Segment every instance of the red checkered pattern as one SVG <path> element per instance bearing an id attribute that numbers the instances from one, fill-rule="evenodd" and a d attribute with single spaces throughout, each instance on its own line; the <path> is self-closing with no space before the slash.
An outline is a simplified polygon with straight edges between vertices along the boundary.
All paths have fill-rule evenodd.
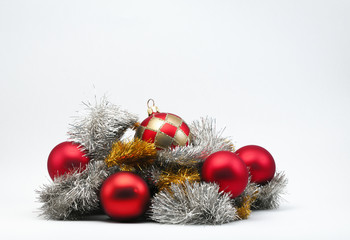
<path id="1" fill-rule="evenodd" d="M 173 114 L 167 113 L 154 113 L 143 121 L 139 127 L 137 128 L 135 136 L 145 141 L 151 142 L 155 144 L 158 150 L 163 149 L 169 148 L 169 147 L 173 148 L 177 146 L 187 146 L 189 142 L 190 129 L 183 119 Z"/>

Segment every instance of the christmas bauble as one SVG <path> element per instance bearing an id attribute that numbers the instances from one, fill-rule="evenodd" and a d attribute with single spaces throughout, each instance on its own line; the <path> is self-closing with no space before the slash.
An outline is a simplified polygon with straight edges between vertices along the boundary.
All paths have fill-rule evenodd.
<path id="1" fill-rule="evenodd" d="M 124 221 L 131 220 L 135 219 L 144 214 L 147 209 L 149 205 L 150 199 L 150 194 L 149 189 L 146 183 L 142 178 L 135 174 L 128 172 L 119 172 L 112 175 L 106 179 L 102 185 L 100 193 L 100 198 L 102 206 L 106 214 L 112 218 L 116 220 Z"/>
<path id="2" fill-rule="evenodd" d="M 235 152 L 245 163 L 249 169 L 251 176 L 251 181 L 259 184 L 263 184 L 269 181 L 274 177 L 275 171 L 275 162 L 271 154 L 264 148 L 259 146 L 253 145 L 248 145 L 239 149 Z"/>
<path id="3" fill-rule="evenodd" d="M 50 177 L 54 180 L 55 177 L 62 175 L 73 170 L 83 171 L 90 160 L 86 155 L 86 153 L 81 149 L 79 144 L 71 142 L 62 142 L 53 148 L 48 158 L 47 166 Z"/>
<path id="4" fill-rule="evenodd" d="M 229 151 L 220 151 L 210 155 L 205 161 L 202 168 L 202 176 L 205 181 L 210 182 L 216 182 L 220 186 L 220 190 L 231 194 L 231 197 L 234 198 L 240 195 L 244 190 L 248 182 L 248 171 L 246 166 L 244 162 L 235 154 Z"/>
<path id="5" fill-rule="evenodd" d="M 173 148 L 177 146 L 187 146 L 189 142 L 190 129 L 183 119 L 176 115 L 169 113 L 163 113 L 155 112 L 157 113 L 152 113 L 149 117 L 145 119 L 137 129 L 134 136 L 142 140 L 154 143 L 158 150 L 163 149 L 169 148 L 169 147 Z"/>

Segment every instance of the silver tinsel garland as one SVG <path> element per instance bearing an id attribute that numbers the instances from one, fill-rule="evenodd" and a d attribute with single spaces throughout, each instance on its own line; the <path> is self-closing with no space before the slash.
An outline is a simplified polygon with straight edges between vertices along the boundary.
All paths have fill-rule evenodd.
<path id="1" fill-rule="evenodd" d="M 227 138 L 221 137 L 223 130 L 217 132 L 216 127 L 215 120 L 211 118 L 205 117 L 207 118 L 202 118 L 198 121 L 195 121 L 190 124 L 191 134 L 191 143 L 189 146 L 181 147 L 177 147 L 174 149 L 164 150 L 158 152 L 158 156 L 156 161 L 159 165 L 164 166 L 174 164 L 184 166 L 191 167 L 197 164 L 203 163 L 206 158 L 211 154 L 218 151 L 233 151 L 233 145 L 231 141 Z"/>
<path id="2" fill-rule="evenodd" d="M 74 119 L 69 131 L 68 130 L 69 139 L 82 145 L 87 150 L 89 157 L 93 160 L 104 160 L 108 154 L 114 142 L 120 139 L 128 128 L 132 128 L 138 119 L 135 115 L 130 113 L 111 103 L 104 97 L 98 102 L 96 101 L 94 105 L 88 102 L 83 104 L 86 106 L 86 110 L 78 114 Z"/>
<path id="3" fill-rule="evenodd" d="M 45 218 L 50 219 L 62 220 L 71 219 L 76 219 L 94 212 L 99 209 L 99 199 L 98 192 L 102 183 L 110 174 L 112 169 L 107 169 L 107 167 L 103 161 L 94 161 L 89 163 L 84 171 L 80 172 L 78 170 L 72 173 L 63 175 L 55 179 L 52 183 L 43 186 L 41 190 L 37 191 L 39 195 L 39 201 L 43 203 L 41 208 L 42 214 Z"/>
<path id="4" fill-rule="evenodd" d="M 232 206 L 231 202 L 230 195 L 219 191 L 219 186 L 214 183 L 205 183 L 207 182 L 193 183 L 186 182 L 183 184 L 172 184 L 169 190 L 164 190 L 158 193 L 153 197 L 150 209 L 150 218 L 157 222 L 171 224 L 206 224 L 214 225 L 227 223 L 238 219 L 235 208 Z"/>
<path id="5" fill-rule="evenodd" d="M 251 176 L 249 176 L 248 183 L 245 189 L 242 194 L 237 197 L 233 199 L 232 198 L 232 202 L 235 207 L 241 207 L 246 197 L 253 197 L 258 195 L 259 187 L 256 183 L 252 182 L 251 181 Z"/>
<path id="6" fill-rule="evenodd" d="M 259 187 L 258 193 L 256 201 L 252 204 L 252 209 L 258 209 L 262 210 L 267 209 L 274 209 L 278 208 L 282 199 L 282 194 L 286 193 L 285 192 L 285 189 L 288 182 L 288 181 L 284 173 L 285 172 L 277 172 L 272 180 L 268 182 L 268 183 L 264 185 Z"/>
<path id="7" fill-rule="evenodd" d="M 189 146 L 159 151 L 153 165 L 137 170 L 137 174 L 141 175 L 147 182 L 154 195 L 150 209 L 150 218 L 160 223 L 183 224 L 221 224 L 234 221 L 239 219 L 237 210 L 244 202 L 246 197 L 251 197 L 252 209 L 266 209 L 277 208 L 280 202 L 282 194 L 287 183 L 284 173 L 277 173 L 270 182 L 262 186 L 250 182 L 243 193 L 235 199 L 231 199 L 229 194 L 220 192 L 218 184 L 202 182 L 186 182 L 182 184 L 172 184 L 169 189 L 165 189 L 157 193 L 157 183 L 162 177 L 163 169 L 171 170 L 190 168 L 200 172 L 201 165 L 210 154 L 219 151 L 234 151 L 233 145 L 230 140 L 221 136 L 223 131 L 216 131 L 215 120 L 207 117 L 194 122 L 190 124 L 191 134 L 191 142 Z M 45 185 L 38 191 L 42 214 L 45 218 L 62 220 L 71 219 L 77 219 L 100 210 L 99 190 L 104 180 L 110 175 L 118 171 L 117 167 L 107 168 L 104 160 L 109 153 L 113 143 L 121 139 L 126 130 L 134 126 L 137 121 L 136 116 L 108 102 L 105 97 L 100 102 L 95 104 L 85 103 L 86 109 L 76 117 L 71 125 L 68 135 L 70 140 L 79 143 L 86 149 L 91 160 L 84 171 L 76 171 L 56 178 L 51 184 Z"/>

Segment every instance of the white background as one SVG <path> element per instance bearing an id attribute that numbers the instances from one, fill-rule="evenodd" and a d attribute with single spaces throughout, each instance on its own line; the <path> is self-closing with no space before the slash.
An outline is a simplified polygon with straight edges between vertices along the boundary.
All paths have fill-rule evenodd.
<path id="1" fill-rule="evenodd" d="M 30 1 L 0 0 L 0 162 L 0 195 L 0 239 L 102 239 L 106 237 L 120 239 L 350 239 L 349 225 L 350 107 L 350 1 L 342 1 L 120 1 Z M 125 224 L 94 220 L 72 222 L 48 221 L 38 217 L 35 189 L 50 181 L 46 167 L 47 156 L 53 147 L 66 139 L 66 132 L 72 116 L 82 107 L 81 101 L 93 100 L 95 95 L 99 98 L 105 93 L 111 101 L 138 115 L 142 121 L 146 116 L 146 100 L 153 97 L 161 111 L 175 113 L 189 122 L 203 116 L 215 117 L 219 128 L 226 127 L 224 135 L 231 136 L 238 148 L 248 144 L 256 144 L 267 148 L 275 158 L 278 169 L 286 171 L 289 181 L 287 199 L 278 210 L 253 212 L 250 219 L 219 226 L 175 226 L 152 223 Z"/>

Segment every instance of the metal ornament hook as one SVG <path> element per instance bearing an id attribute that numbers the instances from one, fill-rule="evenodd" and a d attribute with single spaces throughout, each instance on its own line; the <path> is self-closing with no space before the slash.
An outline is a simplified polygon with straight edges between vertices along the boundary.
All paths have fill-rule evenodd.
<path id="1" fill-rule="evenodd" d="M 150 108 L 153 106 L 155 106 L 155 103 L 153 99 L 148 99 L 147 103 L 147 107 Z M 150 104 L 151 101 L 153 103 L 151 107 L 149 104 Z"/>
<path id="2" fill-rule="evenodd" d="M 152 99 L 148 99 L 147 104 L 148 109 L 147 110 L 149 116 L 155 113 L 159 112 L 159 110 L 157 106 L 155 106 L 155 101 Z M 150 105 L 151 103 L 152 101 L 152 105 Z"/>

